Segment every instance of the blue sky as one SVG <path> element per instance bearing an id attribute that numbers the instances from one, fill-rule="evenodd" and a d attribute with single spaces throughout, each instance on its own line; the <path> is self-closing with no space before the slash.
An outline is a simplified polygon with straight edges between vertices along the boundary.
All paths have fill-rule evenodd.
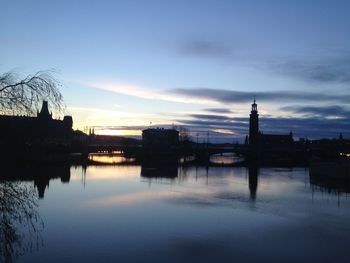
<path id="1" fill-rule="evenodd" d="M 349 137 L 350 65 L 350 28 L 350 1 L 132 1 L 12 1 L 1 1 L 0 32 L 0 73 L 13 70 L 27 74 L 46 69 L 53 69 L 58 72 L 56 76 L 63 84 L 62 90 L 67 108 L 67 114 L 73 114 L 75 128 L 81 129 L 85 126 L 107 126 L 100 133 L 139 134 L 140 129 L 149 125 L 170 125 L 185 126 L 195 133 L 205 134 L 209 130 L 213 139 L 232 142 L 245 136 L 247 128 L 247 118 L 253 96 L 258 100 L 262 129 L 267 132 L 286 133 L 292 130 L 296 136 L 314 138 L 336 136 L 341 132 Z"/>

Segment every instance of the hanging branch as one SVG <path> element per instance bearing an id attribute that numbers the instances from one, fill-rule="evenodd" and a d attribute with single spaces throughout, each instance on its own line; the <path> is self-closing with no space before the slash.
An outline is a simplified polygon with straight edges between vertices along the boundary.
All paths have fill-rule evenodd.
<path id="1" fill-rule="evenodd" d="M 21 80 L 16 72 L 7 72 L 1 75 L 0 76 L 0 114 L 10 114 L 33 115 L 37 112 L 41 105 L 43 100 L 49 101 L 50 106 L 56 113 L 63 113 L 63 97 L 59 90 L 60 83 L 53 75 L 53 71 L 39 71 L 33 75 L 29 75 Z"/>

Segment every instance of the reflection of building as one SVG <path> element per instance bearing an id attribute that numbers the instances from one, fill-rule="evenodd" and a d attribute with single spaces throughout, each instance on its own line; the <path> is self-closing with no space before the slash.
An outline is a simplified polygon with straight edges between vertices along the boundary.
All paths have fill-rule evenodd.
<path id="1" fill-rule="evenodd" d="M 57 120 L 52 118 L 52 114 L 49 113 L 48 107 L 48 103 L 44 100 L 41 110 L 36 117 L 22 116 L 10 116 L 4 115 L 0 116 L 0 145 L 15 146 L 24 145 L 28 146 L 40 144 L 51 144 L 67 146 L 71 141 L 73 120 L 71 116 L 65 116 L 63 120 Z"/>
<path id="2" fill-rule="evenodd" d="M 152 167 L 152 168 L 145 166 L 142 165 L 141 168 L 141 177 L 154 178 L 168 178 L 172 179 L 177 177 L 178 175 L 178 166 L 172 165 L 168 166 Z"/>
<path id="3" fill-rule="evenodd" d="M 326 189 L 329 192 L 341 192 L 350 193 L 350 161 L 346 159 L 339 159 L 339 160 L 319 162 L 313 162 L 310 166 L 309 173 L 310 171 L 310 182 L 313 187 L 317 186 L 322 189 Z"/>
<path id="4" fill-rule="evenodd" d="M 57 179 L 55 178 L 60 178 L 62 183 L 69 183 L 70 181 L 70 167 L 66 165 L 62 165 L 58 166 L 59 165 L 55 166 L 49 166 L 35 170 L 33 170 L 37 173 L 32 175 L 30 179 L 34 180 L 34 185 L 37 189 L 39 198 L 41 199 L 44 198 L 44 194 L 46 189 L 49 185 L 50 180 Z"/>
<path id="5" fill-rule="evenodd" d="M 58 165 L 26 165 L 22 164 L 17 166 L 8 166 L 6 165 L 2 167 L 2 172 L 0 175 L 0 180 L 11 181 L 33 181 L 34 185 L 37 189 L 39 198 L 44 198 L 46 188 L 48 188 L 50 180 L 61 178 L 60 179 L 62 183 L 70 183 L 70 166 L 62 164 Z"/>
<path id="6" fill-rule="evenodd" d="M 329 162 L 313 163 L 310 167 L 310 177 L 309 175 L 311 185 L 313 190 L 321 190 L 323 189 L 330 193 L 331 192 L 340 193 L 344 192 L 345 193 L 350 193 L 350 167 L 349 162 L 342 160 L 335 162 Z"/>
<path id="7" fill-rule="evenodd" d="M 159 152 L 172 150 L 172 149 L 176 148 L 179 142 L 179 133 L 177 130 L 173 129 L 154 128 L 150 128 L 142 131 L 142 144 L 144 149 L 148 151 L 157 151 Z"/>

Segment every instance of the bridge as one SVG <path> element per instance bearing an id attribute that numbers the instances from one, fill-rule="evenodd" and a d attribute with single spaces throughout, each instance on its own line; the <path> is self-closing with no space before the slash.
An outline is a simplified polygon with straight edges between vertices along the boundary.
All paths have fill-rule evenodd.
<path id="1" fill-rule="evenodd" d="M 199 147 L 195 149 L 194 150 L 193 154 L 194 153 L 197 163 L 198 161 L 200 162 L 207 163 L 210 161 L 210 157 L 213 155 L 221 154 L 226 153 L 234 153 L 239 156 L 244 156 L 247 152 L 247 147 L 244 145 L 236 145 L 238 144 L 231 146 L 209 145 L 206 147 Z"/>
<path id="2" fill-rule="evenodd" d="M 108 153 L 119 152 L 125 154 L 133 155 L 137 155 L 141 154 L 142 150 L 142 146 L 140 145 L 123 145 L 105 144 L 91 144 L 87 146 L 87 153 L 107 152 Z"/>
<path id="3" fill-rule="evenodd" d="M 247 152 L 247 147 L 244 145 L 229 145 L 207 144 L 204 145 L 200 144 L 194 144 L 190 147 L 180 147 L 174 148 L 170 151 L 162 152 L 162 151 L 145 152 L 141 145 L 124 145 L 102 144 L 92 144 L 87 146 L 87 153 L 100 153 L 102 152 L 111 154 L 113 153 L 117 153 L 126 157 L 145 158 L 145 157 L 149 159 L 153 157 L 157 159 L 162 159 L 170 157 L 176 157 L 180 158 L 183 157 L 190 156 L 194 157 L 194 162 L 199 163 L 206 164 L 210 162 L 210 158 L 212 155 L 228 153 L 234 153 L 239 156 L 244 156 Z"/>

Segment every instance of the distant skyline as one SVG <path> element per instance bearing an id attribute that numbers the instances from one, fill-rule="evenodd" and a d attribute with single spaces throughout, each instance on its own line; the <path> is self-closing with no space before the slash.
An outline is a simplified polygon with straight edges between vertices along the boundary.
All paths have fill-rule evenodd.
<path id="1" fill-rule="evenodd" d="M 345 137 L 350 137 L 350 28 L 350 1 L 132 1 L 2 1 L 0 21 L 0 73 L 15 70 L 26 75 L 40 70 L 54 69 L 63 85 L 61 89 L 67 108 L 67 113 L 73 116 L 74 128 L 82 129 L 86 126 L 105 126 L 99 133 L 125 135 L 139 135 L 141 129 L 150 125 L 173 125 L 185 127 L 205 138 L 208 130 L 213 141 L 230 142 L 243 139 L 248 132 L 248 118 L 253 97 L 256 96 L 261 122 L 261 130 L 273 133 L 285 133 L 292 130 L 295 136 L 312 138 L 337 137 L 341 131 Z"/>

